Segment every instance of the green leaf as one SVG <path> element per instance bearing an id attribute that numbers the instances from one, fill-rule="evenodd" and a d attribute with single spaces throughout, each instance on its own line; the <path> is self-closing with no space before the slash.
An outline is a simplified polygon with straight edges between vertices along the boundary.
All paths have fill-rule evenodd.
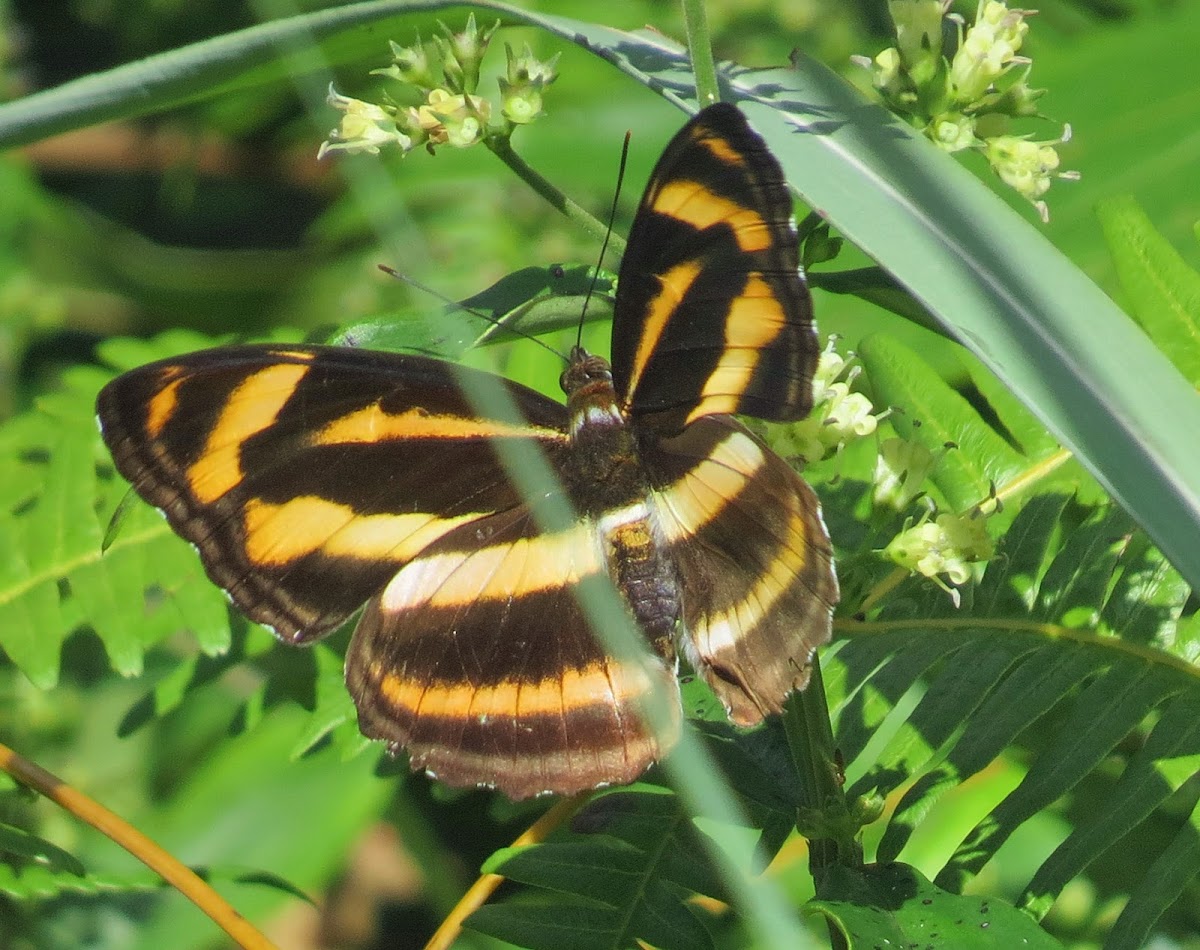
<path id="1" fill-rule="evenodd" d="M 17 868 L 0 862 L 0 892 L 14 899 L 40 902 L 68 894 L 133 893 L 165 889 L 166 883 L 148 867 L 126 873 L 87 873 L 77 859 L 47 843 L 42 843 L 48 854 L 57 852 L 60 856 L 49 865 L 32 865 Z M 209 883 L 255 884 L 312 903 L 309 896 L 281 876 L 260 870 L 231 865 L 216 867 L 192 867 L 198 876 Z M 4 827 L 0 832 L 6 851 L 18 832 Z"/>
<path id="2" fill-rule="evenodd" d="M 961 353 L 960 359 L 966 367 L 972 383 L 994 416 L 996 425 L 1007 440 L 1027 458 L 1051 460 L 1058 454 L 1065 452 L 1037 418 L 989 371 L 978 360 L 966 353 Z M 1075 481 L 1081 481 L 1079 475 L 1074 475 Z"/>
<path id="3" fill-rule="evenodd" d="M 433 312 L 390 314 L 341 328 L 328 340 L 332 344 L 384 350 L 416 353 L 447 360 L 459 360 L 478 348 L 578 326 L 592 282 L 593 267 L 553 265 L 546 267 L 527 267 L 508 275 L 476 295 Z M 614 286 L 615 276 L 602 271 L 588 309 L 589 318 L 600 318 L 611 312 L 611 298 L 604 297 Z"/>
<path id="4" fill-rule="evenodd" d="M 956 610 L 939 591 L 900 589 L 864 622 L 843 625 L 849 641 L 823 661 L 839 747 L 847 758 L 846 777 L 851 795 L 908 784 L 877 847 L 883 861 L 903 854 L 914 834 L 934 815 L 939 798 L 980 772 L 1036 726 L 1038 739 L 1025 779 L 1000 801 L 980 797 L 973 806 L 975 828 L 937 880 L 957 885 L 979 870 L 1022 822 L 1069 793 L 1157 706 L 1163 719 L 1114 794 L 1131 821 L 1141 821 L 1190 775 L 1191 731 L 1178 729 L 1200 698 L 1200 686 L 1190 661 L 1192 640 L 1180 635 L 1180 613 L 1191 594 L 1153 548 L 1139 543 L 1122 512 L 1080 507 L 1064 496 L 1038 495 L 1027 502 L 1005 534 L 980 583 Z M 1035 876 L 1036 909 L 1041 913 L 1065 882 L 1096 858 L 1126 818 L 1105 808 L 1104 814 L 1080 823 L 1081 832 Z"/>
<path id="5" fill-rule="evenodd" d="M 1179 897 L 1200 872 L 1200 848 L 1197 837 L 1200 832 L 1200 804 L 1192 810 L 1186 823 L 1164 852 L 1151 866 L 1141 880 L 1137 889 L 1115 923 L 1106 943 L 1106 950 L 1134 950 L 1146 946 L 1151 929 L 1166 908 Z"/>
<path id="6" fill-rule="evenodd" d="M 86 872 L 82 863 L 73 855 L 52 843 L 30 834 L 24 830 L 7 825 L 0 825 L 0 852 L 5 853 L 6 857 L 17 856 L 38 861 L 45 868 L 54 872 L 65 871 L 72 875 L 83 876 Z"/>
<path id="7" fill-rule="evenodd" d="M 579 947 L 618 950 L 639 944 L 683 950 L 713 945 L 711 936 L 686 901 L 693 892 L 725 898 L 699 841 L 699 835 L 673 795 L 660 791 L 624 791 L 599 796 L 574 822 L 574 827 L 592 832 L 525 848 L 504 849 L 491 857 L 482 870 L 540 889 L 537 895 L 479 909 L 468 920 L 469 928 L 531 948 Z"/>
<path id="8" fill-rule="evenodd" d="M 723 90 L 750 113 L 805 196 L 874 257 L 1017 392 L 1028 407 L 1081 455 L 1182 568 L 1182 576 L 1136 538 L 1127 520 L 1090 517 L 1085 500 L 1027 503 L 979 588 L 966 590 L 966 610 L 953 612 L 942 595 L 910 581 L 861 622 L 850 620 L 830 678 L 853 781 L 890 790 L 911 780 L 913 791 L 897 813 L 885 849 L 899 849 L 941 791 L 984 766 L 989 750 L 1006 745 L 1053 712 L 1046 748 L 1065 751 L 1071 761 L 1059 770 L 1042 747 L 1008 817 L 1009 824 L 1051 794 L 1067 792 L 1123 726 L 1134 729 L 1157 701 L 1163 710 L 1196 688 L 1192 660 L 1200 624 L 1187 610 L 1183 578 L 1197 579 L 1197 447 L 1177 433 L 1198 430 L 1195 396 L 1101 294 L 1029 227 L 928 144 L 863 102 L 823 68 L 798 57 L 794 71 L 728 73 Z M 199 574 L 165 589 L 157 570 L 173 558 L 195 557 L 148 520 L 118 538 L 112 575 L 82 573 L 76 595 L 68 553 L 77 541 L 70 479 L 91 478 L 109 511 L 121 487 L 103 466 L 84 477 L 53 469 L 58 450 L 48 451 L 43 418 L 26 417 L 4 435 L 31 448 L 0 464 L 0 483 L 12 487 L 14 517 L 1 524 L 0 603 L 20 622 L 11 639 L 34 673 L 56 667 L 58 643 L 93 610 L 115 665 L 135 669 L 142 647 L 185 625 L 171 610 L 203 612 L 188 596 L 210 588 Z M 447 4 L 374 3 L 344 7 L 244 31 L 0 107 L 0 134 L 10 142 L 103 117 L 127 116 L 283 79 L 290 66 L 287 49 L 313 32 L 334 61 L 378 51 L 379 39 L 403 14 L 441 9 Z M 971 372 L 995 419 L 944 386 L 928 403 L 932 419 L 967 433 L 943 489 L 965 498 L 989 480 L 989 467 L 1019 463 L 1017 482 L 1047 483 L 1030 459 L 1045 463 L 1056 450 L 1018 406 L 986 377 Z M 610 61 L 640 82 L 667 90 L 687 90 L 689 62 L 667 39 L 524 13 L 511 7 L 480 5 L 544 27 Z M 1095 735 L 1067 736 L 1061 722 L 1077 725 L 1099 705 L 1083 674 L 1121 693 Z M 680 786 L 696 809 L 728 813 L 720 788 L 698 781 Z M 931 377 L 892 362 L 893 383 L 920 396 Z M 229 641 L 215 612 L 198 623 L 208 650 Z M 293 722 L 286 741 L 322 734 L 332 720 Z M 764 901 L 777 918 L 758 932 L 791 935 L 785 908 Z M 1172 883 L 1185 862 L 1170 854 L 1156 883 Z M 46 528 L 27 559 L 25 525 Z M 773 794 L 761 796 L 766 812 L 784 813 Z M 258 760 L 242 758 L 241 774 L 253 778 Z M 161 942 L 178 933 L 174 922 L 152 935 Z M 977 838 L 988 852 L 1003 835 Z M 196 809 L 215 827 L 224 816 Z M 270 762 L 280 742 L 258 751 Z M 275 801 L 290 800 L 288 785 L 275 792 Z M 63 459 L 80 452 L 75 444 L 62 447 Z M 1027 703 L 1010 709 L 1005 696 Z"/>
<path id="9" fill-rule="evenodd" d="M 33 682 L 46 689 L 57 680 L 60 645 L 67 635 L 86 623 L 104 644 L 113 668 L 125 676 L 141 672 L 144 647 L 190 623 L 208 651 L 224 650 L 229 638 L 224 602 L 210 584 L 197 585 L 203 574 L 192 554 L 190 571 L 180 571 L 179 553 L 190 551 L 160 520 L 139 511 L 107 554 L 102 549 L 103 521 L 127 489 L 113 478 L 110 465 L 100 458 L 92 408 L 99 377 L 88 373 L 68 375 L 68 389 L 0 427 L 0 443 L 5 449 L 0 482 L 22 481 L 15 505 L 0 518 L 0 537 L 6 553 L 0 561 L 0 607 L 4 607 L 6 623 L 0 626 L 0 644 Z"/>
<path id="10" fill-rule="evenodd" d="M 888 946 L 962 950 L 1002 947 L 1055 948 L 1061 945 L 1037 926 L 1028 916 L 996 900 L 984 897 L 955 895 L 934 886 L 912 868 L 898 863 L 854 869 L 834 867 L 820 884 L 819 897 L 808 906 L 833 922 L 852 949 Z"/>
<path id="11" fill-rule="evenodd" d="M 307 719 L 307 712 L 293 705 L 272 706 L 255 727 L 227 740 L 207 754 L 178 793 L 138 820 L 139 828 L 190 864 L 224 868 L 256 868 L 255 883 L 271 874 L 289 882 L 287 888 L 247 887 L 236 892 L 238 911 L 256 920 L 280 906 L 285 891 L 316 889 L 327 882 L 326 875 L 349 850 L 371 816 L 376 816 L 394 790 L 391 783 L 373 780 L 373 758 L 364 755 L 348 762 L 329 749 L 289 762 L 288 754 Z M 181 900 L 161 902 L 138 932 L 135 947 L 171 946 L 179 950 L 209 945 L 213 938 L 212 926 Z M 304 819 L 304 832 L 298 835 L 294 821 L 278 821 L 279 812 Z"/>
<path id="12" fill-rule="evenodd" d="M 892 424 L 903 438 L 920 443 L 937 456 L 947 446 L 951 447 L 936 467 L 932 477 L 953 511 L 963 513 L 986 499 L 994 487 L 1001 488 L 1018 477 L 1029 467 L 1029 463 L 995 431 L 984 423 L 976 410 L 913 351 L 887 336 L 878 334 L 865 338 L 859 345 L 858 352 L 875 393 L 877 405 L 903 407 L 903 411 L 892 416 Z"/>
<path id="13" fill-rule="evenodd" d="M 109 375 L 91 368 L 68 372 L 63 390 L 42 400 L 36 408 L 0 425 L 0 486 L 8 490 L 9 508 L 0 518 L 0 607 L 5 610 L 5 623 L 0 626 L 0 645 L 35 684 L 47 689 L 57 681 L 60 645 L 70 633 L 87 625 L 103 642 L 113 669 L 126 677 L 141 673 L 144 650 L 182 629 L 190 630 L 203 653 L 214 655 L 227 650 L 230 638 L 228 608 L 220 592 L 207 579 L 194 552 L 151 509 L 139 502 L 129 506 L 106 551 L 103 545 L 105 523 L 130 489 L 117 477 L 97 435 L 93 412 L 96 393 Z M 137 365 L 210 342 L 193 334 L 165 334 L 156 345 L 118 340 L 101 348 L 104 357 L 119 366 Z"/>
<path id="14" fill-rule="evenodd" d="M 811 288 L 837 294 L 849 294 L 896 314 L 912 322 L 938 333 L 944 332 L 934 318 L 885 270 L 877 266 L 850 270 L 832 271 L 809 271 L 806 275 Z"/>
<path id="15" fill-rule="evenodd" d="M 769 862 L 795 830 L 797 810 L 805 801 L 799 778 L 795 771 L 782 719 L 771 717 L 760 727 L 748 732 L 730 726 L 722 713 L 721 721 L 695 723 L 704 733 L 730 787 L 738 796 L 752 827 L 761 831 L 762 859 Z"/>
<path id="16" fill-rule="evenodd" d="M 349 759 L 373 744 L 359 733 L 356 709 L 346 687 L 344 673 L 344 659 L 323 643 L 317 643 L 309 650 L 317 666 L 314 708 L 307 724 L 293 748 L 292 757 L 296 758 L 306 753 L 330 733 L 337 732 L 343 739 L 344 757 Z"/>
<path id="17" fill-rule="evenodd" d="M 1086 688 L 1072 705 L 1069 714 L 1016 790 L 993 810 L 988 828 L 970 844 L 970 853 L 956 863 L 955 871 L 978 871 L 988 854 L 993 853 L 1018 825 L 1065 794 L 1099 763 L 1145 714 L 1180 686 L 1171 679 L 1121 666 L 1107 671 Z"/>
<path id="18" fill-rule="evenodd" d="M 1200 276 L 1155 229 L 1146 215 L 1131 197 L 1104 200 L 1096 210 L 1132 315 L 1184 377 L 1195 386 L 1200 386 Z"/>
<path id="19" fill-rule="evenodd" d="M 1173 793 L 1200 771 L 1200 695 L 1182 695 L 1166 703 L 1159 721 L 1128 764 L 1096 813 L 1088 815 L 1042 865 L 1026 890 L 1022 904 L 1040 916 L 1048 911 L 1054 899 L 1066 884 L 1106 850 L 1138 826 Z M 1179 840 L 1190 840 L 1192 849 L 1197 846 L 1194 832 L 1184 831 Z M 1175 895 L 1160 894 L 1159 910 L 1168 905 Z"/>
<path id="20" fill-rule="evenodd" d="M 147 869 L 125 873 L 97 873 L 80 876 L 68 871 L 37 865 L 16 868 L 0 862 L 0 892 L 16 900 L 43 901 L 67 894 L 129 893 L 160 889 L 164 886 L 160 877 Z"/>

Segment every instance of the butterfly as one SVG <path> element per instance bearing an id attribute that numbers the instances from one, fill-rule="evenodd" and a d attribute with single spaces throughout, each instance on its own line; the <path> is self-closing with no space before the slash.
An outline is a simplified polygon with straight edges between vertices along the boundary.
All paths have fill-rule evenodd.
<path id="1" fill-rule="evenodd" d="M 814 491 L 732 414 L 791 421 L 809 413 L 818 349 L 783 170 L 736 107 L 717 103 L 698 112 L 667 145 L 639 205 L 618 276 L 610 361 L 575 347 L 562 377 L 566 406 L 523 386 L 426 357 L 343 347 L 265 344 L 220 347 L 151 364 L 116 377 L 97 397 L 102 433 L 120 473 L 197 549 L 209 576 L 244 614 L 291 644 L 311 643 L 362 611 L 346 656 L 346 679 L 362 732 L 449 785 L 494 787 L 514 799 L 630 782 L 668 751 L 675 735 L 649 729 L 639 711 L 648 693 L 673 696 L 676 732 L 681 718 L 676 658 L 682 654 L 741 727 L 760 723 L 807 683 L 813 651 L 828 639 L 838 590 L 829 540 Z M 652 650 L 650 666 L 612 658 L 591 630 L 575 589 L 590 578 L 609 578 Z M 576 513 L 566 530 L 546 530 L 501 461 L 514 446 L 537 449 L 557 475 L 555 491 Z M 475 383 L 504 387 L 520 417 L 482 412 L 464 394 Z"/>

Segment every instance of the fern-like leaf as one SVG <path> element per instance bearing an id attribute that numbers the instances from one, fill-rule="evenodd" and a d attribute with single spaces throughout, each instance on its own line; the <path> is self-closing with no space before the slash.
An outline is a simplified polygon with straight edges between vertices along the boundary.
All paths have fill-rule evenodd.
<path id="1" fill-rule="evenodd" d="M 554 950 L 566 946 L 595 950 L 619 950 L 639 944 L 681 950 L 714 946 L 711 935 L 687 898 L 699 894 L 724 899 L 723 887 L 712 872 L 695 827 L 673 794 L 645 786 L 600 797 L 575 822 L 576 829 L 588 828 L 544 845 L 498 851 L 483 869 L 537 888 L 535 900 L 510 901 L 481 908 L 467 920 L 470 928 L 536 950 Z"/>

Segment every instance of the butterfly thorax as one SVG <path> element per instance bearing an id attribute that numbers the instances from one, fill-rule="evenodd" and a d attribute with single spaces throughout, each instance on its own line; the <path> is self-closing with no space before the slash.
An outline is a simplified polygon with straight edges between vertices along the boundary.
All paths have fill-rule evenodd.
<path id="1" fill-rule="evenodd" d="M 614 582 L 626 600 L 634 617 L 663 657 L 672 657 L 671 637 L 681 612 L 679 578 L 651 500 L 651 484 L 638 455 L 636 438 L 619 406 L 608 361 L 576 346 L 560 382 L 567 396 L 571 446 L 570 461 L 564 474 L 570 496 L 580 514 L 596 522 L 604 542 L 606 559 Z"/>

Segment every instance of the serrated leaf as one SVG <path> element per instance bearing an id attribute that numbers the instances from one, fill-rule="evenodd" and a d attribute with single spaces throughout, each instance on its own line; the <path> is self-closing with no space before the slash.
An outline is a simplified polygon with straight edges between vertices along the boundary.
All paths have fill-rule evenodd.
<path id="1" fill-rule="evenodd" d="M 35 429 L 20 421 L 15 427 L 18 456 L 17 466 L 25 466 L 30 482 L 29 501 L 15 513 L 0 520 L 0 543 L 6 551 L 0 563 L 0 608 L 5 611 L 6 624 L 0 625 L 0 643 L 29 679 L 45 689 L 56 683 L 60 643 L 80 619 L 79 604 L 71 602 L 70 573 L 97 557 L 101 537 L 91 505 L 93 499 L 91 452 L 94 430 L 82 400 L 78 400 L 73 414 L 64 414 L 60 399 L 56 418 L 34 410 L 42 422 Z M 129 656 L 118 647 L 118 655 Z"/>
<path id="2" fill-rule="evenodd" d="M 49 689 L 57 681 L 60 644 L 73 631 L 86 624 L 97 633 L 115 670 L 125 676 L 141 672 L 145 648 L 183 628 L 192 627 L 205 652 L 214 653 L 228 648 L 228 614 L 222 595 L 205 579 L 195 554 L 143 505 L 134 507 L 108 552 L 103 550 L 104 523 L 128 487 L 114 478 L 93 419 L 95 392 L 108 375 L 91 368 L 66 373 L 64 389 L 41 401 L 39 407 L 0 426 L 0 443 L 12 452 L 0 461 L 0 483 L 22 483 L 17 504 L 0 517 L 0 602 L 5 622 L 0 625 L 0 645 L 36 686 Z M 140 363 L 201 340 L 193 334 L 168 334 L 158 350 L 148 343 L 111 346 L 118 358 Z"/>
<path id="3" fill-rule="evenodd" d="M 808 906 L 831 921 L 844 937 L 850 950 L 866 950 L 877 947 L 920 947 L 929 950 L 989 950 L 996 947 L 1025 947 L 1034 950 L 1050 950 L 1061 946 L 1026 915 L 1001 902 L 985 897 L 956 895 L 935 887 L 912 868 L 897 863 L 854 869 L 833 867 L 820 884 L 819 897 Z"/>
<path id="4" fill-rule="evenodd" d="M 1029 464 L 1020 454 L 982 420 L 977 411 L 912 350 L 888 336 L 876 334 L 862 340 L 857 350 L 875 394 L 876 405 L 904 407 L 904 412 L 893 415 L 892 424 L 902 437 L 925 446 L 932 454 L 943 456 L 930 476 L 954 512 L 964 512 L 986 499 L 994 486 L 1003 486 L 1020 475 Z M 946 445 L 954 446 L 943 454 Z"/>
<path id="5" fill-rule="evenodd" d="M 1096 210 L 1120 281 L 1132 314 L 1161 350 L 1193 385 L 1200 386 L 1200 276 L 1158 232 L 1134 199 L 1128 196 L 1101 201 Z"/>

